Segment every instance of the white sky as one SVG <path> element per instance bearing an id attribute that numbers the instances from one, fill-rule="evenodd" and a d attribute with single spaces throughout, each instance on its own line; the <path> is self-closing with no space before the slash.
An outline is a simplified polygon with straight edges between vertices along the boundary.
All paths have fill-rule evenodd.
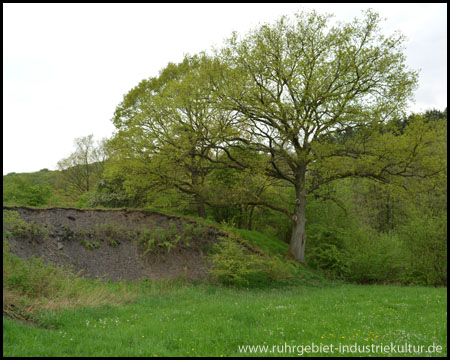
<path id="1" fill-rule="evenodd" d="M 387 35 L 398 29 L 407 36 L 406 53 L 409 68 L 420 71 L 419 88 L 416 93 L 416 101 L 409 110 L 418 112 L 433 108 L 444 110 L 447 104 L 447 4 L 254 4 L 183 4 L 3 4 L 3 175 L 12 172 L 31 172 L 46 168 L 54 170 L 58 161 L 74 152 L 74 138 L 93 134 L 96 140 L 111 136 L 114 130 L 111 120 L 115 109 L 128 91 L 144 79 L 155 75 L 170 62 L 180 62 L 185 54 L 195 54 L 203 50 L 208 51 L 214 46 L 220 47 L 233 30 L 243 35 L 260 23 L 273 22 L 283 15 L 290 15 L 301 9 L 314 9 L 321 13 L 333 13 L 336 20 L 348 21 L 360 16 L 363 9 L 372 8 L 387 20 L 381 23 Z"/>

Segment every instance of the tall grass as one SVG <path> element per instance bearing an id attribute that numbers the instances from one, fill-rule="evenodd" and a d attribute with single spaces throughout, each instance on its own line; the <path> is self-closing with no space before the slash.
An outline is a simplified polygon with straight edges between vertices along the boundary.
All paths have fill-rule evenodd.
<path id="1" fill-rule="evenodd" d="M 131 291 L 124 283 L 107 283 L 96 280 L 85 279 L 68 268 L 60 268 L 44 263 L 42 258 L 38 259 L 33 257 L 26 260 L 17 257 L 9 252 L 8 244 L 4 240 L 3 245 L 3 312 L 15 318 L 24 320 L 33 318 L 32 314 L 39 310 L 59 310 L 65 308 L 73 308 L 83 306 L 101 306 L 107 304 L 121 304 L 131 302 L 135 297 L 135 292 Z"/>

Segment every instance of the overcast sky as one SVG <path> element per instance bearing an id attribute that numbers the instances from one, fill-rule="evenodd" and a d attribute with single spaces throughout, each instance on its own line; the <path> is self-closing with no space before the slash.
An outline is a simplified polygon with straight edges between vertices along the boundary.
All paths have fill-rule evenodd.
<path id="1" fill-rule="evenodd" d="M 415 104 L 411 104 L 410 111 L 417 112 L 433 108 L 443 110 L 447 105 L 447 4 L 252 4 L 3 4 L 3 175 L 12 172 L 31 172 L 46 168 L 54 170 L 58 161 L 74 151 L 74 138 L 93 134 L 96 140 L 111 136 L 114 130 L 111 119 L 115 109 L 126 93 L 144 79 L 155 75 L 170 62 L 180 62 L 185 54 L 195 54 L 203 50 L 208 51 L 214 46 L 220 47 L 233 30 L 243 35 L 260 23 L 273 22 L 283 15 L 290 15 L 301 9 L 315 9 L 321 13 L 333 13 L 336 20 L 347 21 L 361 15 L 361 11 L 370 7 L 386 19 L 381 26 L 387 35 L 398 29 L 407 37 L 406 48 L 407 64 L 412 69 L 421 71 Z"/>

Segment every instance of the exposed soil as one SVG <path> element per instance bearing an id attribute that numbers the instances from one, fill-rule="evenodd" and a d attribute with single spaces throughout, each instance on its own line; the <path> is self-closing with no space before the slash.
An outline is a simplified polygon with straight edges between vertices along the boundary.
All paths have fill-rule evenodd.
<path id="1" fill-rule="evenodd" d="M 43 256 L 45 262 L 61 266 L 72 266 L 76 272 L 81 271 L 86 277 L 113 280 L 123 279 L 128 280 L 173 278 L 181 276 L 194 279 L 205 278 L 209 266 L 206 254 L 223 234 L 214 228 L 201 225 L 191 220 L 145 210 L 112 210 L 57 208 L 39 209 L 24 207 L 4 207 L 2 209 L 17 211 L 20 219 L 30 224 L 35 223 L 36 228 L 44 230 L 46 234 L 42 236 L 33 236 L 29 234 L 25 236 L 13 235 L 8 238 L 11 253 L 23 258 Z M 152 251 L 148 251 L 148 241 L 138 241 L 144 231 L 149 236 L 163 233 L 172 234 L 172 238 L 153 246 Z"/>

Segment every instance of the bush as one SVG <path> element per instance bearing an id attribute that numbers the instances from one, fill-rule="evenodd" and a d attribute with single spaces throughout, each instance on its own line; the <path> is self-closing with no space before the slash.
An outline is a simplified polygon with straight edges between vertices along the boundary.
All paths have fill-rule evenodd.
<path id="1" fill-rule="evenodd" d="M 19 212 L 13 211 L 3 210 L 3 217 L 4 237 L 8 237 L 12 236 L 24 239 L 28 239 L 34 242 L 39 242 L 47 237 L 49 233 L 47 229 L 40 225 L 34 222 L 28 223 L 20 219 L 19 218 Z"/>
<path id="2" fill-rule="evenodd" d="M 328 277 L 336 279 L 346 279 L 349 273 L 349 252 L 346 245 L 345 238 L 345 234 L 341 229 L 337 228 L 332 231 L 324 224 L 314 224 L 309 227 L 310 231 L 308 238 L 309 245 L 307 249 L 307 257 L 308 265 L 317 270 L 320 269 L 325 271 Z"/>
<path id="3" fill-rule="evenodd" d="M 221 237 L 222 241 L 214 246 L 214 252 L 211 257 L 213 268 L 209 270 L 209 273 L 222 283 L 228 285 L 235 285 L 240 286 L 245 285 L 249 285 L 251 280 L 262 275 L 264 271 L 263 264 L 264 259 L 260 256 L 251 253 L 241 245 L 235 235 L 230 234 L 228 237 Z"/>
<path id="4" fill-rule="evenodd" d="M 309 259 L 308 264 L 315 269 L 321 269 L 326 271 L 332 278 L 341 279 L 345 279 L 349 274 L 349 253 L 343 249 L 339 249 L 336 245 L 332 244 L 321 244 L 314 248 L 309 254 Z"/>
<path id="5" fill-rule="evenodd" d="M 110 284 L 97 280 L 89 280 L 82 278 L 80 273 L 75 273 L 71 268 L 62 268 L 49 264 L 45 264 L 43 258 L 38 258 L 21 259 L 10 252 L 8 243 L 4 239 L 3 244 L 3 314 L 21 320 L 29 320 L 41 323 L 41 310 L 56 310 L 64 308 L 71 308 L 81 306 L 99 306 L 117 303 L 128 302 L 135 298 L 135 294 L 123 288 L 119 291 L 115 290 Z"/>
<path id="6" fill-rule="evenodd" d="M 349 253 L 349 273 L 347 279 L 353 281 L 361 283 L 372 283 L 376 282 L 393 283 L 406 283 L 404 275 L 407 264 L 407 259 L 408 255 L 401 240 L 394 234 L 380 234 L 368 227 L 361 227 L 357 230 L 353 229 L 352 236 L 349 236 L 348 241 L 353 243 L 348 247 L 352 250 Z"/>
<path id="7" fill-rule="evenodd" d="M 409 270 L 406 275 L 411 283 L 427 285 L 447 285 L 447 214 L 444 213 L 439 216 L 433 216 L 422 213 L 420 214 L 415 214 L 408 219 L 410 220 L 399 228 L 399 235 L 405 244 L 409 257 Z"/>
<path id="8" fill-rule="evenodd" d="M 290 261 L 282 258 L 278 256 L 274 256 L 274 257 L 266 259 L 263 265 L 265 278 L 267 279 L 269 283 L 288 284 L 292 284 L 295 280 L 298 275 L 298 271 L 299 263 L 295 261 Z"/>
<path id="9" fill-rule="evenodd" d="M 32 257 L 26 260 L 11 255 L 4 241 L 3 248 L 3 256 L 4 268 L 3 277 L 4 287 L 8 289 L 13 289 L 32 298 L 49 297 L 53 294 L 61 290 L 64 286 L 67 275 L 63 270 L 48 264 L 44 264 L 43 258 L 36 258 Z"/>
<path id="10" fill-rule="evenodd" d="M 214 246 L 214 253 L 210 256 L 212 261 L 213 267 L 209 272 L 220 282 L 227 285 L 258 287 L 293 284 L 297 280 L 299 280 L 299 263 L 287 260 L 278 255 L 271 256 L 256 254 L 252 252 L 242 244 L 237 234 L 230 233 L 228 237 L 222 238 L 222 241 Z"/>
<path id="11" fill-rule="evenodd" d="M 4 204 L 20 206 L 39 206 L 46 205 L 51 195 L 51 191 L 48 186 L 37 184 L 32 184 L 31 181 L 18 177 L 4 177 L 3 192 L 3 200 Z"/>

